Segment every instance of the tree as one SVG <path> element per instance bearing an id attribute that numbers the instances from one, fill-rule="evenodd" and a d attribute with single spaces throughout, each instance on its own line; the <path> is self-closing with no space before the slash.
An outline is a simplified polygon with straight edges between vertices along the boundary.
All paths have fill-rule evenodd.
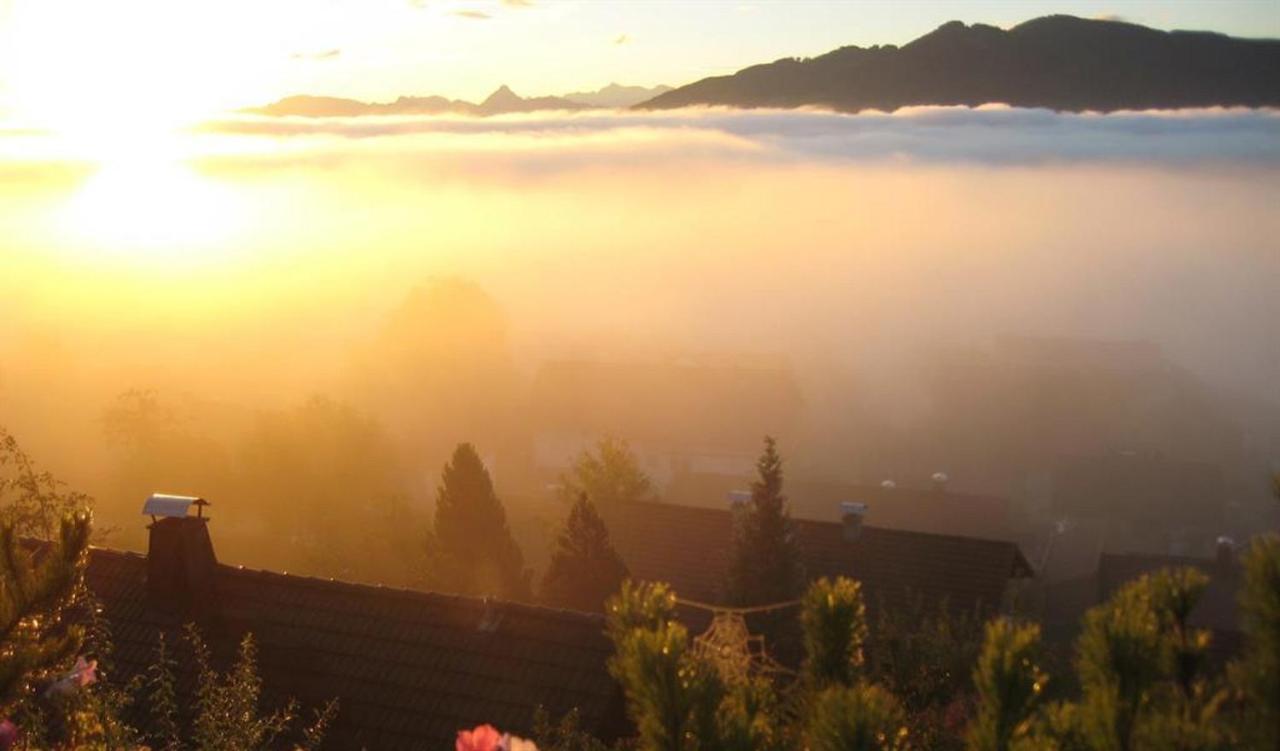
<path id="1" fill-rule="evenodd" d="M 610 542 L 608 530 L 589 498 L 584 493 L 574 505 L 557 539 L 550 563 L 542 581 L 541 593 L 543 600 L 553 605 L 585 611 L 600 611 L 608 597 L 616 592 L 628 573 L 626 566 Z"/>
<path id="2" fill-rule="evenodd" d="M 675 596 L 665 584 L 635 584 L 627 580 L 619 593 L 608 601 L 606 630 L 616 647 L 607 667 L 622 688 L 627 701 L 627 710 L 638 731 L 638 746 L 641 751 L 695 751 L 699 749 L 717 749 L 724 751 L 780 751 L 785 747 L 780 702 L 771 681 L 759 676 L 731 679 L 718 672 L 713 664 L 692 645 L 686 628 L 674 620 Z"/>
<path id="3" fill-rule="evenodd" d="M 444 466 L 442 482 L 438 489 L 433 529 L 427 536 L 427 577 L 431 587 L 471 595 L 488 595 L 514 599 L 529 599 L 531 572 L 524 567 L 523 557 L 509 530 L 504 509 L 494 490 L 490 476 L 474 447 L 464 442 L 456 448 L 450 461 Z"/>
<path id="4" fill-rule="evenodd" d="M 802 600 L 800 616 L 806 657 L 803 669 L 804 678 L 810 688 L 818 690 L 831 686 L 852 686 L 862 678 L 865 661 L 864 649 L 867 633 L 865 610 L 860 583 L 851 579 L 840 577 L 833 580 L 822 578 L 810 585 Z"/>
<path id="5" fill-rule="evenodd" d="M 788 600 L 796 596 L 801 581 L 799 559 L 785 497 L 782 493 L 783 476 L 782 461 L 773 438 L 765 436 L 763 452 L 757 462 L 758 479 L 752 483 L 750 501 L 736 521 L 733 554 L 730 571 L 729 592 L 731 600 L 737 605 L 756 605 Z"/>
<path id="6" fill-rule="evenodd" d="M 1031 736 L 1031 720 L 1039 708 L 1048 676 L 1040 667 L 1040 627 L 1033 624 L 1019 624 L 1007 618 L 998 618 L 987 623 L 982 649 L 973 672 L 973 680 L 978 694 L 978 714 L 968 729 L 967 748 L 971 751 L 1007 751 Z"/>
<path id="7" fill-rule="evenodd" d="M 85 494 L 65 490 L 63 484 L 47 471 L 37 469 L 35 463 L 22 449 L 13 435 L 0 427 L 0 523 L 9 524 L 17 535 L 39 537 L 48 541 L 59 531 L 62 520 L 69 514 L 75 514 L 89 507 L 90 501 Z"/>
<path id="8" fill-rule="evenodd" d="M 1256 749 L 1280 749 L 1280 536 L 1272 534 L 1256 538 L 1243 558 L 1245 577 L 1240 599 L 1242 621 L 1246 637 L 1243 655 L 1230 669 L 1232 683 L 1241 698 L 1244 709 L 1244 733 Z"/>
<path id="9" fill-rule="evenodd" d="M 596 454 L 585 450 L 577 457 L 571 469 L 560 476 L 560 494 L 562 499 L 572 503 L 583 494 L 604 509 L 617 503 L 649 500 L 652 496 L 652 486 L 649 479 L 640 468 L 634 455 L 626 441 L 610 437 L 604 437 L 599 440 L 595 448 Z"/>
<path id="10" fill-rule="evenodd" d="M 138 707 L 147 710 L 152 747 L 166 751 L 249 751 L 274 747 L 283 735 L 301 735 L 301 743 L 290 743 L 289 747 L 309 751 L 318 748 L 329 725 L 337 714 L 338 704 L 335 698 L 316 710 L 311 725 L 296 727 L 298 702 L 290 700 L 280 709 L 264 713 L 261 708 L 262 683 L 257 666 L 256 648 L 251 635 L 245 635 L 240 643 L 235 662 L 224 674 L 213 668 L 211 652 L 196 626 L 188 624 L 185 635 L 195 673 L 191 712 L 180 710 L 176 660 L 170 656 L 163 633 L 159 638 L 156 661 L 148 669 Z M 189 715 L 189 727 L 184 727 L 182 718 Z"/>
<path id="11" fill-rule="evenodd" d="M 12 713 L 16 706 L 30 697 L 30 688 L 35 681 L 66 665 L 79 649 L 84 637 L 84 628 L 68 623 L 69 611 L 74 605 L 82 583 L 86 552 L 92 526 L 89 511 L 80 511 L 61 518 L 58 536 L 38 558 L 19 540 L 14 522 L 0 522 L 0 709 Z"/>
<path id="12" fill-rule="evenodd" d="M 904 715 L 893 694 L 874 684 L 861 683 L 854 686 L 830 686 L 816 695 L 805 732 L 805 748 L 814 751 L 897 751 L 910 748 L 909 734 Z"/>

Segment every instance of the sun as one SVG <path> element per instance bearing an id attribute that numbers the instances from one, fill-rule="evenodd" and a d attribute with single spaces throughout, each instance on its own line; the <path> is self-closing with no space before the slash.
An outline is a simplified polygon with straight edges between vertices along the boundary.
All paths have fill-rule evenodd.
<path id="1" fill-rule="evenodd" d="M 64 159 L 85 165 L 89 175 L 53 216 L 55 234 L 79 254 L 154 265 L 186 264 L 220 258 L 243 225 L 245 201 L 232 186 L 203 175 L 191 165 L 201 154 L 190 126 L 253 99 L 253 81 L 269 77 L 251 43 L 237 46 L 234 25 L 244 19 L 187 3 L 126 0 L 111 3 L 19 0 L 0 15 L 0 62 L 5 70 L 7 107 L 23 124 L 45 133 L 52 150 Z"/>

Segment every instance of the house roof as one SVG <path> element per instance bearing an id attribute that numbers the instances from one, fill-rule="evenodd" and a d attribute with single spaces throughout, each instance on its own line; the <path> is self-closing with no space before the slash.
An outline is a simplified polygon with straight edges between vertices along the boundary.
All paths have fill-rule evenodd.
<path id="1" fill-rule="evenodd" d="M 258 650 L 265 705 L 278 705 L 294 697 L 304 706 L 319 706 L 336 696 L 341 708 L 326 737 L 325 749 L 449 748 L 458 730 L 488 721 L 504 731 L 528 734 L 536 707 L 544 706 L 554 719 L 577 707 L 584 729 L 607 739 L 626 733 L 621 697 L 604 664 L 611 651 L 600 617 L 506 602 L 352 584 L 216 564 L 211 589 L 197 622 L 216 659 L 227 660 L 244 634 L 252 633 Z M 85 580 L 102 604 L 115 641 L 112 659 L 122 680 L 138 674 L 154 662 L 158 633 L 165 633 L 170 644 L 178 643 L 187 615 L 158 605 L 148 594 L 146 556 L 97 548 L 91 550 Z"/>
<path id="2" fill-rule="evenodd" d="M 963 610 L 989 611 L 1000 607 L 1009 578 L 1030 576 L 1033 570 L 1013 542 L 889 529 L 864 525 L 856 540 L 846 540 L 843 523 L 794 519 L 794 527 L 806 577 L 843 575 L 861 580 L 869 607 L 902 602 L 909 596 Z M 730 510 L 655 503 L 624 503 L 602 509 L 615 546 L 635 578 L 669 582 L 680 597 L 718 604 L 725 603 L 724 585 L 728 573 L 731 553 L 732 523 Z"/>
<path id="3" fill-rule="evenodd" d="M 1099 456 L 1077 456 L 1065 458 L 1053 472 L 1053 505 L 1059 511 L 1076 515 L 1129 518 L 1156 525 L 1187 524 L 1194 526 L 1221 525 L 1223 500 L 1227 492 L 1221 468 L 1206 463 L 1174 460 L 1156 455 L 1133 453 L 1119 453 Z"/>
<path id="4" fill-rule="evenodd" d="M 1099 560 L 1097 578 L 1097 602 L 1103 602 L 1124 585 L 1144 575 L 1167 569 L 1190 567 L 1201 571 L 1209 577 L 1209 583 L 1190 617 L 1191 625 L 1238 637 L 1240 630 L 1237 600 L 1242 581 L 1242 568 L 1234 557 L 1223 560 L 1181 556 L 1127 553 L 1123 554 L 1103 553 Z"/>
<path id="5" fill-rule="evenodd" d="M 839 517 L 839 503 L 849 501 L 867 503 L 877 527 L 950 535 L 1010 539 L 1013 527 L 1007 499 L 999 496 L 959 492 L 944 488 L 916 488 L 901 486 L 887 488 L 883 486 L 831 481 L 787 479 L 787 495 L 793 512 L 809 518 L 836 521 Z M 706 473 L 689 473 L 675 476 L 663 494 L 668 501 L 697 504 L 699 499 L 726 497 L 730 491 L 749 487 L 751 477 Z"/>

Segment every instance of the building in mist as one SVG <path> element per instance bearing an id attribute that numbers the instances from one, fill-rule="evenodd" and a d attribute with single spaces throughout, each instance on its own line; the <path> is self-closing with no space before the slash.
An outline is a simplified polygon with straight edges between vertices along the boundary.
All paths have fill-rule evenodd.
<path id="1" fill-rule="evenodd" d="M 567 468 L 578 454 L 593 447 L 603 435 L 628 441 L 643 470 L 661 486 L 683 474 L 710 473 L 739 474 L 752 471 L 764 435 L 787 436 L 797 428 L 801 409 L 801 392 L 790 370 L 775 363 L 750 363 L 701 360 L 637 363 L 566 361 L 545 363 L 535 376 L 530 400 L 533 426 L 533 461 L 542 471 L 555 472 Z"/>
<path id="2" fill-rule="evenodd" d="M 1101 455 L 1068 457 L 1062 460 L 1052 475 L 1052 509 L 1056 517 L 1100 525 L 1103 533 L 1102 550 L 1114 552 L 1138 552 L 1175 555 L 1206 555 L 1213 552 L 1215 541 L 1225 531 L 1224 509 L 1227 491 L 1222 471 L 1217 467 L 1206 463 L 1173 460 L 1158 454 L 1119 452 Z"/>

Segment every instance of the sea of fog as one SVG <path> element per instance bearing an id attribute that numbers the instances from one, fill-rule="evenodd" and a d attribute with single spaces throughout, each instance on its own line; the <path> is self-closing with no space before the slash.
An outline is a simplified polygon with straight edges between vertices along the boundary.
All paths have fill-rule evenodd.
<path id="1" fill-rule="evenodd" d="M 864 374 L 868 388 L 900 384 L 916 352 L 941 345 L 979 345 L 1005 333 L 1153 341 L 1178 363 L 1222 389 L 1280 403 L 1280 112 L 1244 110 L 1079 114 L 989 107 L 907 109 L 893 114 L 707 110 L 652 113 L 551 114 L 483 119 L 409 118 L 300 119 L 231 117 L 117 151 L 108 139 L 65 145 L 54 134 L 0 127 L 0 409 L 31 404 L 27 388 L 56 389 L 57 374 L 76 373 L 74 426 L 89 419 L 109 395 L 140 383 L 171 385 L 240 404 L 335 388 L 348 358 L 413 287 L 433 278 L 464 277 L 488 291 L 507 316 L 512 350 L 528 364 L 553 356 L 641 357 L 673 352 L 742 353 Z"/>

